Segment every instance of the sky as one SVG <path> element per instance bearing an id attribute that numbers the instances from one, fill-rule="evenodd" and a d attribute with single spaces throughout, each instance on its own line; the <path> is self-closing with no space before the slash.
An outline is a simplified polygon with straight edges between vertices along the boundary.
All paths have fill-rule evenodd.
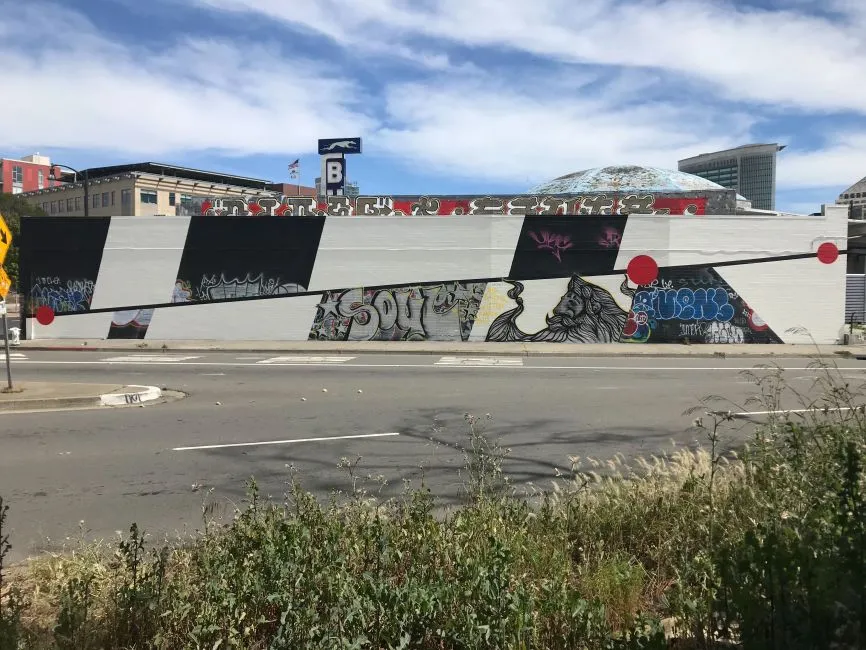
<path id="1" fill-rule="evenodd" d="M 363 137 L 364 153 L 347 159 L 348 176 L 366 194 L 460 194 L 519 193 L 562 174 L 605 165 L 632 164 L 675 169 L 680 158 L 748 143 L 777 142 L 788 146 L 778 157 L 777 209 L 811 214 L 866 174 L 866 0 L 323 0 L 0 0 L 0 156 L 18 157 L 36 152 L 76 168 L 146 161 L 156 161 L 289 183 L 287 165 L 300 158 L 302 184 L 311 185 L 318 174 L 317 138 Z"/>

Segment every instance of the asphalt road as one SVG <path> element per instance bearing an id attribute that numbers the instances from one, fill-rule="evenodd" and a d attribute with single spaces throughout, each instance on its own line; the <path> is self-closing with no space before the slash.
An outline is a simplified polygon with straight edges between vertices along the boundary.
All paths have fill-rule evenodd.
<path id="1" fill-rule="evenodd" d="M 516 483 L 549 486 L 558 469 L 568 469 L 570 455 L 608 458 L 619 452 L 629 458 L 670 450 L 672 441 L 689 445 L 697 437 L 685 412 L 707 395 L 722 395 L 741 402 L 756 389 L 740 373 L 762 362 L 749 359 L 489 358 L 471 362 L 426 355 L 383 355 L 322 357 L 231 353 L 16 352 L 13 369 L 16 380 L 114 383 L 155 385 L 189 393 L 186 399 L 148 407 L 0 415 L 0 493 L 10 505 L 9 521 L 14 561 L 42 549 L 56 549 L 77 532 L 81 521 L 89 536 L 108 537 L 133 523 L 159 535 L 200 527 L 202 502 L 207 492 L 228 511 L 244 497 L 244 480 L 255 475 L 265 495 L 281 496 L 293 464 L 304 486 L 323 495 L 334 489 L 348 490 L 352 480 L 338 466 L 341 457 L 362 457 L 357 474 L 384 475 L 388 483 L 382 494 L 398 493 L 406 479 L 417 483 L 423 473 L 426 483 L 447 503 L 458 499 L 463 445 L 468 441 L 464 413 L 493 415 L 486 432 L 512 451 L 505 467 Z M 777 360 L 794 386 L 807 391 L 816 372 L 808 369 L 809 359 Z M 856 384 L 866 377 L 866 362 L 839 360 L 843 375 Z M 727 440 L 733 445 L 749 434 L 745 429 Z"/>

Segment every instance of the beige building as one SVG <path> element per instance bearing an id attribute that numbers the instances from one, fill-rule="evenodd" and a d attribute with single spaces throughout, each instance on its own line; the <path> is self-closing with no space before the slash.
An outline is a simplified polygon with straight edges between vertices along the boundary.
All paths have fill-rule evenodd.
<path id="1" fill-rule="evenodd" d="M 201 214 L 203 201 L 214 198 L 253 196 L 273 196 L 281 187 L 268 181 L 147 162 L 83 170 L 79 175 L 68 173 L 62 175 L 63 184 L 25 193 L 20 195 L 52 216 L 119 216 L 186 215 Z M 85 211 L 85 173 L 87 177 L 87 208 Z"/>

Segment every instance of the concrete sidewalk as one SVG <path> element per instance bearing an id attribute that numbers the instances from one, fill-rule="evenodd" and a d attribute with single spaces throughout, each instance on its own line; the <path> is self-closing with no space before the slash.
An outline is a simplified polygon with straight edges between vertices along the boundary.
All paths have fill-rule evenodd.
<path id="1" fill-rule="evenodd" d="M 43 340 L 22 341 L 17 350 L 127 352 L 213 352 L 323 354 L 395 354 L 520 356 L 531 357 L 554 356 L 583 357 L 823 357 L 866 355 L 866 345 L 843 346 L 839 345 L 705 344 L 686 345 L 680 344 L 594 344 L 447 342 L 355 341 L 351 342 L 297 341 L 133 340 L 119 340 L 47 339 Z"/>
<path id="2" fill-rule="evenodd" d="M 8 412 L 65 409 L 128 406 L 141 405 L 158 399 L 163 396 L 161 388 L 150 386 L 126 386 L 115 384 L 90 384 L 47 382 L 18 382 L 13 384 L 14 388 L 13 392 L 0 392 L 0 413 Z"/>

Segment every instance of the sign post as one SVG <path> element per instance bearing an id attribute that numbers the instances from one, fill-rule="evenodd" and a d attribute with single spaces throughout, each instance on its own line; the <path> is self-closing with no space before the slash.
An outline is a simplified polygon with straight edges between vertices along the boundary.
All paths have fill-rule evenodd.
<path id="1" fill-rule="evenodd" d="M 357 138 L 342 138 L 320 139 L 318 145 L 322 168 L 321 172 L 322 184 L 327 196 L 335 195 L 340 196 L 345 195 L 346 164 L 345 155 L 362 153 L 362 138 Z"/>
<path id="2" fill-rule="evenodd" d="M 13 384 L 11 370 L 11 361 L 6 298 L 11 287 L 11 281 L 2 265 L 4 261 L 12 242 L 12 234 L 1 213 L 0 216 L 0 314 L 2 318 L 7 376 L 7 387 L 6 392 L 11 392 L 13 389 Z"/>
<path id="3" fill-rule="evenodd" d="M 7 391 L 10 392 L 13 390 L 13 384 L 11 372 L 11 360 L 9 338 L 9 332 L 7 316 L 7 306 L 5 300 L 0 301 L 0 314 L 2 314 L 4 341 L 7 378 Z"/>

